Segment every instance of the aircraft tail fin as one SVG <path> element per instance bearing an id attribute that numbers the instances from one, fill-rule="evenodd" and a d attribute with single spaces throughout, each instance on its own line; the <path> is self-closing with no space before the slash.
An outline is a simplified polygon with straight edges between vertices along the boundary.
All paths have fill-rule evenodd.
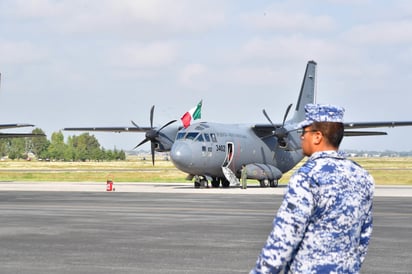
<path id="1" fill-rule="evenodd" d="M 314 61 L 309 61 L 307 65 L 302 84 L 299 96 L 297 102 L 294 115 L 291 121 L 297 123 L 305 119 L 305 111 L 304 106 L 309 103 L 315 103 L 316 99 L 315 100 L 316 93 L 315 95 L 316 83 L 316 69 L 317 63 Z"/>

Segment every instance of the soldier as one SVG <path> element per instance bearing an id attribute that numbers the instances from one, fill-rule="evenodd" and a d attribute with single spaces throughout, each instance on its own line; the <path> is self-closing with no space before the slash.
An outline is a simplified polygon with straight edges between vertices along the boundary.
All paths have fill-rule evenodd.
<path id="1" fill-rule="evenodd" d="M 346 158 L 338 149 L 344 134 L 343 118 L 344 108 L 328 105 L 307 104 L 305 108 L 305 120 L 299 124 L 298 128 L 302 128 L 301 135 L 301 144 L 304 155 L 309 157 L 306 163 L 294 173 L 289 182 L 281 205 L 273 222 L 273 228 L 258 258 L 254 269 L 249 273 L 280 273 L 283 269 L 284 273 L 358 273 L 365 258 L 372 231 L 372 208 L 374 189 L 374 181 L 367 171 L 354 162 Z"/>
<path id="2" fill-rule="evenodd" d="M 242 189 L 246 189 L 247 187 L 247 173 L 246 166 L 244 165 L 242 165 L 241 174 L 241 187 Z"/>

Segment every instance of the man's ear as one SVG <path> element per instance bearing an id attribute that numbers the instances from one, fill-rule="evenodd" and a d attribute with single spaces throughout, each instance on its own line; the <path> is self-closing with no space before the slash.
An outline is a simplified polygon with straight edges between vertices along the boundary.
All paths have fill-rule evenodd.
<path id="1" fill-rule="evenodd" d="M 313 136 L 313 142 L 315 145 L 319 145 L 324 139 L 323 135 L 320 131 L 316 131 Z"/>

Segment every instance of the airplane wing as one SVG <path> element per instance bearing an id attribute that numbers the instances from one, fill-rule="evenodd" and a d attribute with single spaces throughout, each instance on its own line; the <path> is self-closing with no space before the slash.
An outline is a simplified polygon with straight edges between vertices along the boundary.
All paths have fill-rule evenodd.
<path id="1" fill-rule="evenodd" d="M 110 132 L 115 132 L 119 133 L 124 132 L 146 132 L 150 130 L 152 128 L 148 127 L 71 127 L 67 128 L 63 128 L 64 131 L 91 131 Z"/>
<path id="2" fill-rule="evenodd" d="M 29 124 L 0 124 L 0 129 L 16 128 L 25 127 L 32 127 L 35 125 Z"/>
<path id="3" fill-rule="evenodd" d="M 46 136 L 45 134 L 41 134 L 25 133 L 0 133 L 0 138 L 15 138 L 32 137 L 42 137 Z"/>
<path id="4" fill-rule="evenodd" d="M 345 129 L 350 129 L 369 128 L 388 127 L 393 127 L 408 126 L 412 126 L 412 121 L 383 121 L 381 122 L 354 122 L 344 123 Z"/>
<path id="5" fill-rule="evenodd" d="M 387 133 L 386 132 L 372 131 L 349 131 L 345 130 L 344 132 L 344 136 L 350 137 L 359 136 L 372 136 L 383 135 L 387 135 Z"/>
<path id="6" fill-rule="evenodd" d="M 377 131 L 356 131 L 351 129 L 355 129 L 372 128 L 391 127 L 412 126 L 412 121 L 381 121 L 379 122 L 352 122 L 344 123 L 345 133 L 344 131 L 344 136 L 352 137 L 355 136 L 368 136 L 387 135 L 387 132 Z M 277 126 L 281 128 L 282 124 L 255 124 L 252 128 L 256 135 L 262 138 L 269 136 L 273 136 L 273 132 Z"/>
<path id="7" fill-rule="evenodd" d="M 370 136 L 383 135 L 387 135 L 387 133 L 385 132 L 373 131 L 352 131 L 348 129 L 352 129 L 372 128 L 389 127 L 411 126 L 412 126 L 412 121 L 383 121 L 379 122 L 354 122 L 344 123 L 345 130 L 344 135 L 345 136 L 350 136 L 348 137 L 357 136 Z"/>

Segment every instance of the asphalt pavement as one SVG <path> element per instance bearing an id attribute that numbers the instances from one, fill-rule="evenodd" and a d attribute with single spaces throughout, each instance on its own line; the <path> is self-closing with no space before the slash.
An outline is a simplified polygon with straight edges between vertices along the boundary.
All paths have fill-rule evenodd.
<path id="1" fill-rule="evenodd" d="M 28 183 L 0 182 L 0 273 L 189 273 L 247 273 L 254 264 L 270 230 L 273 217 L 281 201 L 284 188 L 271 189 L 251 188 L 244 190 L 238 188 L 226 189 L 195 189 L 191 186 L 179 184 L 115 184 L 115 191 L 106 192 L 104 183 Z M 410 193 L 412 188 L 403 186 L 378 188 L 374 206 L 374 232 L 368 255 L 361 273 L 412 273 L 410 254 L 412 250 L 412 198 L 405 197 L 405 193 Z M 387 191 L 387 196 L 381 194 Z"/>

